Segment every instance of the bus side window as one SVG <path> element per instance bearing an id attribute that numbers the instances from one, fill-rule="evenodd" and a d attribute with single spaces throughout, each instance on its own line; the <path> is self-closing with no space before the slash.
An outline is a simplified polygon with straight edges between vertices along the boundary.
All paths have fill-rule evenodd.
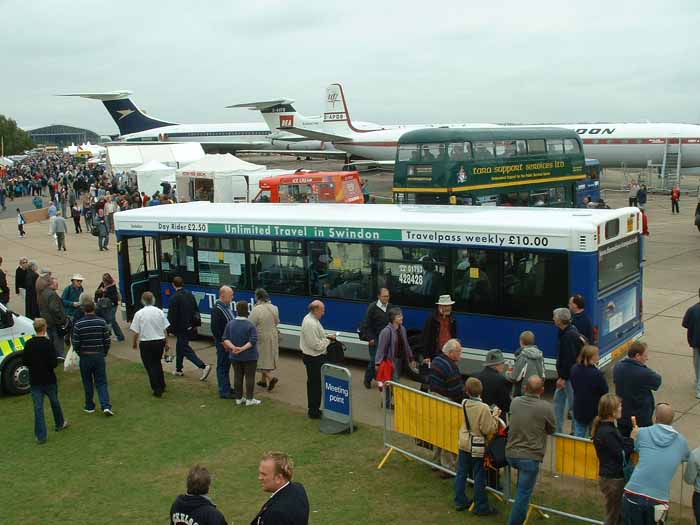
<path id="1" fill-rule="evenodd" d="M 542 154 L 546 152 L 545 143 L 544 139 L 527 139 L 528 153 L 531 155 L 537 155 Z"/>
<path id="2" fill-rule="evenodd" d="M 182 276 L 186 283 L 196 284 L 197 280 L 195 276 L 195 258 L 193 236 L 179 236 L 167 237 L 161 238 L 161 267 L 164 281 L 169 282 L 176 276 Z"/>
<path id="3" fill-rule="evenodd" d="M 251 241 L 250 256 L 255 268 L 252 288 L 263 287 L 269 292 L 275 292 L 296 295 L 304 295 L 308 294 L 307 287 L 306 257 L 304 253 L 304 244 L 299 241 L 274 241 L 258 239 Z"/>
<path id="4" fill-rule="evenodd" d="M 562 154 L 564 151 L 562 140 L 558 139 L 547 139 L 547 149 L 548 153 L 553 153 Z"/>
<path id="5" fill-rule="evenodd" d="M 448 151 L 450 160 L 456 161 L 460 161 L 465 160 L 465 145 L 468 145 L 470 143 L 453 143 L 448 145 Z"/>
<path id="6" fill-rule="evenodd" d="M 445 157 L 441 156 L 444 152 L 444 146 L 440 144 L 424 144 L 421 149 L 421 161 L 430 161 L 441 160 Z"/>
<path id="7" fill-rule="evenodd" d="M 445 276 L 446 268 L 446 251 L 433 248 L 381 246 L 377 257 L 378 285 L 389 288 L 397 304 L 432 308 L 441 294 L 447 293 Z"/>
<path id="8" fill-rule="evenodd" d="M 516 155 L 516 145 L 514 140 L 509 140 L 505 141 L 495 141 L 495 152 L 497 158 L 507 158 L 512 157 Z"/>
<path id="9" fill-rule="evenodd" d="M 473 143 L 474 149 L 474 160 L 489 160 L 494 158 L 494 143 L 491 141 L 476 141 Z"/>
<path id="10" fill-rule="evenodd" d="M 497 298 L 498 262 L 499 255 L 497 251 L 472 249 L 455 249 L 456 255 L 453 271 L 453 282 L 456 306 L 459 311 L 489 314 L 494 312 Z"/>
<path id="11" fill-rule="evenodd" d="M 313 295 L 363 301 L 367 301 L 372 296 L 371 281 L 371 269 L 370 246 L 365 244 L 315 241 L 309 243 L 311 291 Z"/>
<path id="12" fill-rule="evenodd" d="M 519 156 L 523 156 L 527 155 L 527 148 L 526 141 L 524 140 L 517 140 L 516 143 L 516 155 Z"/>
<path id="13" fill-rule="evenodd" d="M 564 139 L 564 149 L 565 153 L 580 153 L 581 150 L 580 145 L 578 141 L 574 139 Z"/>
<path id="14" fill-rule="evenodd" d="M 419 160 L 418 149 L 418 145 L 414 144 L 401 144 L 398 149 L 398 161 L 415 161 Z"/>

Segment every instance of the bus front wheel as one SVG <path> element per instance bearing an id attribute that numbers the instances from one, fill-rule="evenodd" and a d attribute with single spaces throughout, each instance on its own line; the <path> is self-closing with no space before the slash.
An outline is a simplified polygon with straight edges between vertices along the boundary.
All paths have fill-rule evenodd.
<path id="1" fill-rule="evenodd" d="M 6 393 L 13 395 L 19 395 L 28 393 L 30 389 L 28 368 L 24 364 L 21 356 L 17 356 L 4 364 L 2 371 L 2 384 Z"/>

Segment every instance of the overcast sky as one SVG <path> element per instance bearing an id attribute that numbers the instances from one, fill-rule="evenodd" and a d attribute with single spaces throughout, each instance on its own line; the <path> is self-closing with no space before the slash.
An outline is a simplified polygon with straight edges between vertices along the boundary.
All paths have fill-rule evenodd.
<path id="1" fill-rule="evenodd" d="M 386 123 L 463 122 L 700 121 L 700 69 L 697 56 L 700 46 L 700 1 L 536 1 L 333 1 L 131 1 L 112 2 L 0 0 L 0 114 L 6 114 L 26 128 L 58 123 L 85 127 L 100 133 L 117 133 L 117 128 L 99 101 L 52 97 L 59 92 L 133 90 L 133 101 L 153 116 L 181 123 L 262 121 L 256 112 L 223 108 L 234 103 L 281 97 L 293 98 L 300 113 L 316 115 L 322 112 L 326 84 L 337 81 L 343 83 L 353 119 Z"/>

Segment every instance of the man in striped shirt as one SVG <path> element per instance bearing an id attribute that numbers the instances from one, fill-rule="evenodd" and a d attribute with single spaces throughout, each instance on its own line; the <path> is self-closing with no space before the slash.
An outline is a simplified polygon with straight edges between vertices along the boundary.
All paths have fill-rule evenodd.
<path id="1" fill-rule="evenodd" d="M 72 341 L 73 348 L 80 358 L 80 371 L 85 393 L 85 413 L 95 413 L 94 390 L 96 386 L 102 411 L 107 416 L 114 416 L 110 402 L 107 381 L 105 358 L 111 344 L 110 332 L 105 320 L 95 315 L 95 304 L 92 298 L 86 296 L 81 299 L 81 306 L 86 315 L 73 326 Z"/>

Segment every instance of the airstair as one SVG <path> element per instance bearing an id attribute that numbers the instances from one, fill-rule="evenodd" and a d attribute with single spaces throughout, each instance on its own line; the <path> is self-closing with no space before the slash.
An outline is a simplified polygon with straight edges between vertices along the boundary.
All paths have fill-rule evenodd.
<path id="1" fill-rule="evenodd" d="M 661 171 L 662 181 L 662 189 L 670 191 L 677 184 L 680 186 L 682 158 L 681 139 L 669 139 L 665 139 L 664 153 Z"/>

